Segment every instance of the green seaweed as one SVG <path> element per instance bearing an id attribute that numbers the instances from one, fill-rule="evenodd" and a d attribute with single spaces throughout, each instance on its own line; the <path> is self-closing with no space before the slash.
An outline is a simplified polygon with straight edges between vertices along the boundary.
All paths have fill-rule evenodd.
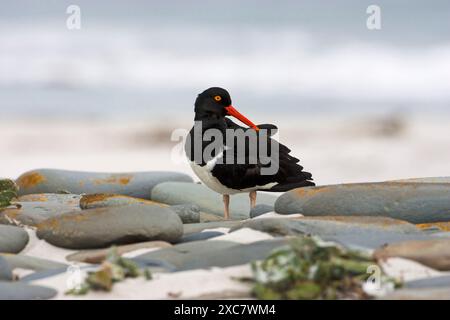
<path id="1" fill-rule="evenodd" d="M 98 270 L 91 272 L 89 272 L 83 284 L 78 288 L 67 291 L 66 294 L 81 295 L 88 293 L 90 290 L 99 291 L 112 291 L 114 283 L 122 281 L 126 278 L 134 278 L 140 276 L 141 273 L 137 265 L 131 260 L 122 257 L 117 253 L 117 248 L 112 246 L 107 256 L 100 266 Z M 146 276 L 145 272 L 143 276 Z"/>
<path id="2" fill-rule="evenodd" d="M 16 198 L 17 196 L 18 188 L 14 181 L 9 179 L 0 179 L 0 209 L 6 208 L 12 204 L 12 200 Z"/>
<path id="3" fill-rule="evenodd" d="M 300 237 L 294 239 L 289 245 L 272 252 L 265 260 L 252 263 L 253 279 L 251 280 L 253 284 L 252 292 L 255 297 L 261 299 L 344 299 L 364 299 L 371 298 L 362 290 L 362 283 L 368 279 L 371 274 L 367 272 L 369 266 L 377 264 L 371 258 L 361 253 L 344 249 L 336 246 L 327 246 L 319 245 L 315 239 L 307 237 Z M 383 281 L 394 281 L 383 276 Z"/>

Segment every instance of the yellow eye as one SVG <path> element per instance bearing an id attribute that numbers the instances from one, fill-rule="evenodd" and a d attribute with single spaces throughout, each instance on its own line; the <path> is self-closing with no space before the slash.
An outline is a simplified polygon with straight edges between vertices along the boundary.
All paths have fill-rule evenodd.
<path id="1" fill-rule="evenodd" d="M 214 100 L 218 102 L 222 100 L 222 97 L 218 95 L 216 95 L 215 97 L 214 95 Z"/>

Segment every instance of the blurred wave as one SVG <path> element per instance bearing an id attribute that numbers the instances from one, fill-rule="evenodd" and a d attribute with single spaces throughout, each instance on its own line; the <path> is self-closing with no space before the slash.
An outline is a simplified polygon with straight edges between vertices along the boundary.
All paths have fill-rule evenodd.
<path id="1" fill-rule="evenodd" d="M 3 114 L 91 114 L 100 116 L 106 113 L 119 115 L 183 112 L 189 113 L 196 94 L 210 86 L 223 86 L 231 91 L 235 99 L 247 109 L 283 110 L 293 112 L 374 112 L 398 110 L 404 111 L 441 112 L 447 109 L 450 99 L 450 40 L 444 37 L 425 44 L 423 34 L 414 45 L 391 41 L 387 16 L 386 31 L 373 31 L 384 35 L 386 41 L 374 41 L 371 31 L 365 30 L 364 6 L 360 5 L 360 25 L 347 40 L 338 27 L 324 32 L 305 25 L 306 18 L 295 20 L 289 6 L 276 14 L 289 20 L 277 25 L 266 21 L 275 4 L 264 1 L 254 19 L 247 21 L 244 16 L 234 23 L 214 23 L 214 19 L 195 20 L 202 15 L 188 6 L 167 16 L 188 17 L 180 23 L 162 23 L 157 11 L 148 11 L 148 19 L 138 14 L 135 21 L 120 7 L 110 9 L 109 15 L 85 21 L 80 31 L 67 31 L 62 13 L 58 21 L 53 15 L 36 15 L 40 19 L 29 21 L 6 19 L 0 25 L 0 107 Z M 330 24 L 346 26 L 347 18 L 337 15 Z M 82 14 L 88 18 L 92 5 L 82 1 Z M 404 37 L 408 38 L 413 31 L 404 31 Z M 241 11 L 245 13 L 249 8 L 243 4 Z M 290 6 L 297 6 L 293 1 L 287 1 Z"/>

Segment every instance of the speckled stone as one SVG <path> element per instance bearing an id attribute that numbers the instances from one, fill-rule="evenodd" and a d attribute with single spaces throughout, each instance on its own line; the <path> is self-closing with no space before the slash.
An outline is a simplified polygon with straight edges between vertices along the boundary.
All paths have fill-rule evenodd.
<path id="1" fill-rule="evenodd" d="M 383 297 L 378 299 L 385 300 L 450 300 L 450 287 L 446 288 L 435 288 L 413 289 L 400 289 L 393 292 Z"/>
<path id="2" fill-rule="evenodd" d="M 13 221 L 19 222 L 21 224 L 30 226 L 34 226 L 50 218 L 69 212 L 80 211 L 79 203 L 81 196 L 72 194 L 33 194 L 31 195 L 26 195 L 19 198 L 17 202 L 20 206 L 19 208 L 9 208 L 0 212 L 0 223 L 9 224 Z"/>
<path id="3" fill-rule="evenodd" d="M 244 264 L 257 260 L 263 259 L 269 255 L 272 250 L 286 245 L 289 240 L 285 239 L 274 239 L 268 240 L 260 241 L 249 244 L 241 244 L 229 241 L 216 240 L 208 241 L 197 241 L 180 244 L 172 247 L 144 254 L 135 258 L 138 261 L 143 262 L 147 261 L 154 263 L 157 261 L 163 261 L 175 267 L 177 271 L 197 269 L 206 269 L 212 267 L 226 267 Z"/>
<path id="4" fill-rule="evenodd" d="M 450 271 L 450 238 L 443 238 L 441 239 L 433 239 L 418 241 L 407 241 L 400 243 L 391 244 L 374 252 L 374 257 L 379 260 L 383 260 L 392 257 L 400 257 L 417 261 L 422 264 L 441 271 Z"/>
<path id="5" fill-rule="evenodd" d="M 232 228 L 231 232 L 235 231 L 242 228 L 249 228 L 268 233 L 275 236 L 315 235 L 327 241 L 332 241 L 353 249 L 375 249 L 386 244 L 409 240 L 426 239 L 431 238 L 412 224 L 402 221 L 384 217 L 328 216 L 323 217 L 304 217 L 292 219 L 272 218 L 254 219 L 246 221 Z"/>
<path id="6" fill-rule="evenodd" d="M 37 271 L 43 271 L 59 269 L 63 268 L 67 268 L 67 264 L 62 263 L 49 260 L 21 254 L 0 254 L 0 257 L 4 258 L 8 263 L 13 270 L 17 268 L 30 270 Z"/>
<path id="7" fill-rule="evenodd" d="M 189 204 L 178 205 L 170 206 L 160 202 L 116 194 L 89 194 L 81 197 L 80 206 L 82 210 L 109 207 L 114 207 L 133 204 L 168 207 L 176 213 L 181 219 L 183 223 L 200 223 L 200 212 L 198 206 Z"/>
<path id="8" fill-rule="evenodd" d="M 203 231 L 205 232 L 201 232 L 187 235 L 182 237 L 179 241 L 179 243 L 183 243 L 195 241 L 205 240 L 217 237 L 223 235 L 224 235 L 224 233 L 215 231 Z"/>
<path id="9" fill-rule="evenodd" d="M 170 242 L 175 242 L 183 235 L 183 226 L 179 217 L 170 209 L 159 206 L 141 205 L 136 204 L 125 206 L 100 208 L 84 210 L 75 214 L 65 214 L 55 218 L 49 219 L 38 225 L 37 236 L 56 246 L 73 249 L 84 249 L 103 248 L 113 245 L 126 244 L 138 242 L 158 240 Z"/>
<path id="10" fill-rule="evenodd" d="M 28 300 L 45 299 L 49 299 L 53 297 L 57 294 L 57 291 L 51 288 L 44 287 L 40 286 L 30 285 L 20 282 L 0 282 L 0 300 Z"/>
<path id="11" fill-rule="evenodd" d="M 250 217 L 253 218 L 269 212 L 273 212 L 274 210 L 274 206 L 273 206 L 261 204 L 257 205 L 253 208 L 250 211 Z"/>
<path id="12" fill-rule="evenodd" d="M 29 241 L 29 237 L 26 231 L 20 227 L 4 225 L 0 225 L 0 253 L 18 253 L 23 250 Z"/>
<path id="13" fill-rule="evenodd" d="M 16 182 L 20 188 L 19 195 L 42 193 L 57 193 L 60 191 L 67 191 L 76 194 L 84 194 L 105 193 L 126 195 L 138 198 L 149 199 L 152 188 L 156 185 L 163 182 L 171 181 L 192 182 L 192 178 L 186 174 L 175 172 L 143 172 L 121 173 L 109 173 L 87 172 L 72 171 L 51 169 L 38 169 L 23 174 L 18 178 Z"/>
<path id="14" fill-rule="evenodd" d="M 450 183 L 384 182 L 382 183 L 369 183 L 334 185 L 319 187 L 298 188 L 285 193 L 279 197 L 275 204 L 275 212 L 282 214 L 300 213 L 306 216 L 322 216 L 326 215 L 351 216 L 384 216 L 416 223 L 423 223 L 443 221 L 450 221 Z"/>
<path id="15" fill-rule="evenodd" d="M 444 275 L 446 276 L 432 277 L 426 278 L 410 281 L 405 282 L 403 285 L 405 288 L 412 289 L 435 288 L 448 288 L 450 291 L 450 276 L 448 275 Z"/>
<path id="16" fill-rule="evenodd" d="M 8 262 L 4 257 L 0 256 L 0 281 L 11 281 L 13 280 L 13 276 L 12 269 Z"/>

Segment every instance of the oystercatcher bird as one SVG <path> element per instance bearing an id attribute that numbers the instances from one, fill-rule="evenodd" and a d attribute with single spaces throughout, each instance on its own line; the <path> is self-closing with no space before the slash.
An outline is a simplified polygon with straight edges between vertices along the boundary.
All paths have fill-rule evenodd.
<path id="1" fill-rule="evenodd" d="M 251 207 L 256 206 L 256 191 L 283 192 L 295 188 L 313 186 L 312 175 L 308 172 L 303 171 L 303 167 L 298 164 L 299 160 L 289 154 L 291 150 L 270 137 L 278 131 L 275 125 L 268 124 L 256 125 L 235 109 L 232 105 L 231 97 L 227 90 L 219 87 L 212 87 L 199 94 L 195 102 L 195 123 L 186 140 L 185 151 L 193 170 L 202 182 L 211 189 L 223 195 L 224 207 L 224 217 L 229 220 L 229 207 L 230 195 L 241 193 L 249 193 Z M 236 138 L 226 139 L 231 130 L 232 134 L 238 131 L 245 134 L 254 134 L 255 139 L 246 138 L 243 149 Z M 266 143 L 267 157 L 263 159 L 260 142 Z M 249 128 L 240 126 L 227 117 L 232 116 L 248 126 Z M 259 151 L 251 154 L 251 150 Z"/>

